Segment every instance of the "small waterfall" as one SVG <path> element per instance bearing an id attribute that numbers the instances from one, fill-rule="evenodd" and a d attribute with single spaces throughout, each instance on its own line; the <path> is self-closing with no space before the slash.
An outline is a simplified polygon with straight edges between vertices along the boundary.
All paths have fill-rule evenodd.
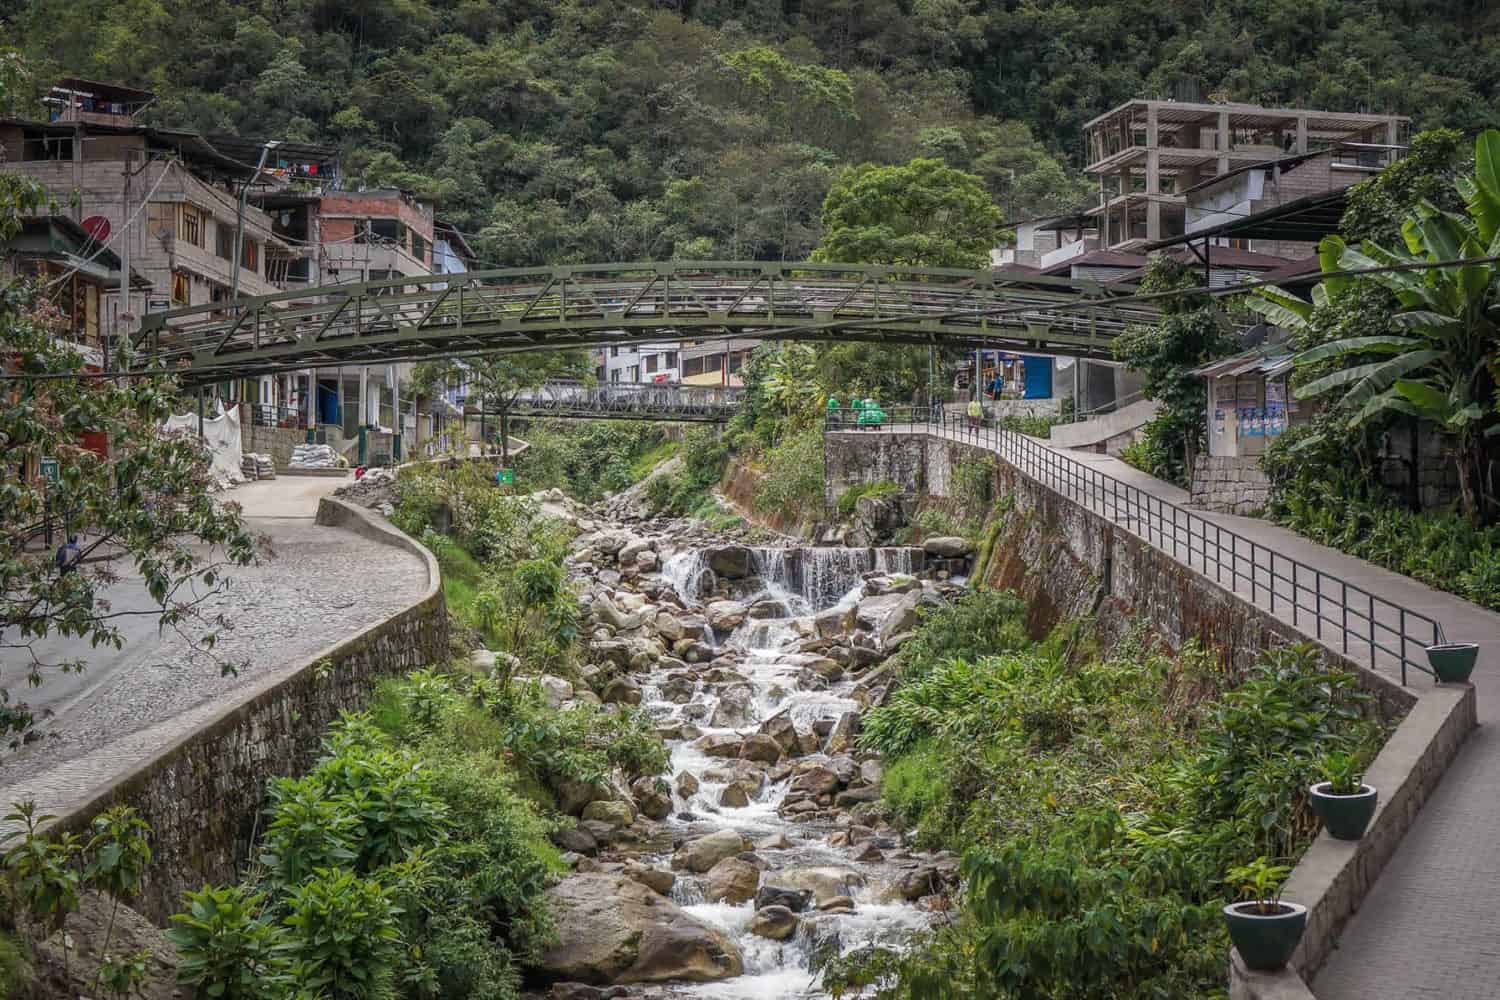
<path id="1" fill-rule="evenodd" d="M 862 575 L 873 568 L 872 550 L 867 548 L 815 547 L 801 550 L 803 593 L 815 610 L 822 610 L 837 604 L 860 582 Z"/>
<path id="2" fill-rule="evenodd" d="M 675 592 L 685 605 L 690 606 L 701 600 L 708 592 L 706 575 L 709 571 L 707 556 L 702 549 L 694 549 L 674 554 L 666 560 L 662 567 L 661 573 L 672 585 Z"/>
<path id="3" fill-rule="evenodd" d="M 875 550 L 875 569 L 883 573 L 892 574 L 914 575 L 914 549 L 910 547 L 882 547 Z"/>

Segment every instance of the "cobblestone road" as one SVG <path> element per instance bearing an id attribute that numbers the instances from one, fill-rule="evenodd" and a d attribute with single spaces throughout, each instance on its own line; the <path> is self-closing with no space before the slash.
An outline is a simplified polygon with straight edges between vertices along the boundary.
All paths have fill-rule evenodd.
<path id="1" fill-rule="evenodd" d="M 250 519 L 253 529 L 270 537 L 273 553 L 257 566 L 233 569 L 229 588 L 204 608 L 210 616 L 222 611 L 237 625 L 220 636 L 216 655 L 228 661 L 247 661 L 236 676 L 222 676 L 217 665 L 192 656 L 190 639 L 172 632 L 130 642 L 122 651 L 94 650 L 82 685 L 74 685 L 55 705 L 56 717 L 44 723 L 45 738 L 0 757 L 0 811 L 21 798 L 35 798 L 43 811 L 56 813 L 108 778 L 121 773 L 204 722 L 252 686 L 297 667 L 320 650 L 353 635 L 415 601 L 427 588 L 426 566 L 414 555 L 339 528 L 315 525 L 308 514 Z M 35 694 L 14 693 L 35 702 Z"/>

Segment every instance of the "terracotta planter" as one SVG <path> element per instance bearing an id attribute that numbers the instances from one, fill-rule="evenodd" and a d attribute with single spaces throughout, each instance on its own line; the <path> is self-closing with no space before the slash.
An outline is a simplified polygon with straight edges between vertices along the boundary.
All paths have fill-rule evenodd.
<path id="1" fill-rule="evenodd" d="M 1443 643 L 1426 648 L 1427 657 L 1438 681 L 1446 683 L 1463 683 L 1467 681 L 1477 661 L 1478 645 L 1474 643 Z"/>
<path id="2" fill-rule="evenodd" d="M 1232 942 L 1248 968 L 1260 971 L 1277 971 L 1286 965 L 1300 939 L 1305 928 L 1307 917 L 1306 907 L 1300 904 L 1283 902 L 1276 905 L 1276 913 L 1257 913 L 1258 904 L 1252 901 L 1225 905 L 1223 912 Z"/>
<path id="3" fill-rule="evenodd" d="M 1311 809 L 1322 819 L 1325 828 L 1332 837 L 1343 840 L 1357 840 L 1362 837 L 1374 813 L 1378 799 L 1378 790 L 1368 785 L 1361 785 L 1361 790 L 1355 794 L 1343 795 L 1331 793 L 1329 789 L 1331 782 L 1321 782 L 1310 787 L 1309 793 Z"/>

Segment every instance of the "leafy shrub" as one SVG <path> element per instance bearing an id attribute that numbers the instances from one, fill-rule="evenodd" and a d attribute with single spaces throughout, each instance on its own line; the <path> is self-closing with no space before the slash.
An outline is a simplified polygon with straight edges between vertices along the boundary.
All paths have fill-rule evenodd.
<path id="1" fill-rule="evenodd" d="M 1050 438 L 1050 432 L 1052 427 L 1064 422 L 1064 418 L 1058 415 L 1044 414 L 1007 415 L 999 420 L 999 426 L 1013 432 L 1040 438 Z"/>
<path id="2" fill-rule="evenodd" d="M 594 500 L 629 487 L 650 469 L 638 469 L 637 462 L 663 445 L 660 425 L 636 421 L 589 421 L 580 426 L 552 423 L 535 424 L 525 433 L 530 448 L 517 460 L 518 488 L 527 491 L 559 487 L 582 501 Z"/>
<path id="3" fill-rule="evenodd" d="M 285 903 L 288 912 L 284 922 L 289 929 L 285 942 L 292 978 L 298 986 L 333 1000 L 365 1000 L 389 995 L 401 943 L 393 906 L 385 888 L 378 881 L 361 878 L 344 869 L 318 869 L 310 878 L 289 890 Z"/>
<path id="4" fill-rule="evenodd" d="M 268 914 L 265 897 L 239 886 L 207 887 L 187 894 L 187 911 L 171 916 L 171 926 L 164 934 L 178 951 L 178 982 L 195 987 L 196 994 L 221 1000 L 270 1000 L 286 996 L 287 977 L 284 960 L 285 929 L 274 922 Z"/>
<path id="5" fill-rule="evenodd" d="M 823 437 L 821 429 L 813 428 L 789 437 L 766 452 L 763 458 L 763 476 L 754 501 L 756 509 L 763 512 L 779 512 L 794 520 L 816 519 L 824 514 L 824 474 Z"/>
<path id="6" fill-rule="evenodd" d="M 682 468 L 674 472 L 661 474 L 648 481 L 645 499 L 648 507 L 655 512 L 681 516 L 695 513 L 705 507 L 714 508 L 710 501 L 712 491 L 720 482 L 729 458 L 729 450 L 723 437 L 711 429 L 697 428 L 687 434 L 680 449 L 683 460 Z"/>

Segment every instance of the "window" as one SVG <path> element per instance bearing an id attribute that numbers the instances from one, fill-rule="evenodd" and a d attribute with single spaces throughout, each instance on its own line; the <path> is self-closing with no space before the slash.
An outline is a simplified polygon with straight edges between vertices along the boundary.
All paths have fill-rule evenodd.
<path id="1" fill-rule="evenodd" d="M 147 233 L 151 236 L 160 239 L 170 239 L 175 237 L 177 231 L 176 218 L 176 206 L 171 203 L 157 202 L 150 202 L 147 207 Z"/>
<path id="2" fill-rule="evenodd" d="M 620 349 L 618 346 L 612 346 L 610 349 L 610 357 L 618 357 Z"/>
<path id="3" fill-rule="evenodd" d="M 383 218 L 364 219 L 356 225 L 356 242 L 361 243 L 404 245 L 405 227 L 399 220 Z"/>
<path id="4" fill-rule="evenodd" d="M 233 251 L 234 228 L 224 223 L 217 223 L 215 227 L 215 252 L 218 257 L 227 261 L 233 261 Z"/>
<path id="5" fill-rule="evenodd" d="M 741 353 L 730 354 L 729 361 L 729 372 L 733 373 L 740 370 L 744 361 L 745 355 Z"/>
<path id="6" fill-rule="evenodd" d="M 171 298 L 174 306 L 184 306 L 190 304 L 190 284 L 188 274 L 174 270 L 171 274 Z"/>
<path id="7" fill-rule="evenodd" d="M 203 234 L 204 224 L 203 214 L 197 207 L 190 204 L 181 204 L 181 222 L 180 233 L 182 241 L 200 248 L 204 246 Z"/>
<path id="8" fill-rule="evenodd" d="M 241 268 L 255 273 L 259 273 L 259 244 L 248 237 L 244 239 L 241 263 Z"/>
<path id="9" fill-rule="evenodd" d="M 684 377 L 697 376 L 703 374 L 706 369 L 704 357 L 698 357 L 685 359 L 682 373 Z"/>
<path id="10" fill-rule="evenodd" d="M 419 261 L 426 263 L 428 246 L 426 241 L 423 236 L 414 231 L 411 233 L 412 249 L 412 255 Z"/>
<path id="11" fill-rule="evenodd" d="M 38 130 L 29 130 L 23 133 L 22 160 L 54 160 L 69 161 L 73 160 L 73 139 L 68 136 L 54 136 Z"/>
<path id="12" fill-rule="evenodd" d="M 658 372 L 658 358 L 661 356 L 656 354 L 647 355 L 645 370 L 647 374 Z"/>
<path id="13" fill-rule="evenodd" d="M 670 351 L 666 353 L 665 369 L 666 368 L 670 369 L 678 367 L 678 351 Z"/>

